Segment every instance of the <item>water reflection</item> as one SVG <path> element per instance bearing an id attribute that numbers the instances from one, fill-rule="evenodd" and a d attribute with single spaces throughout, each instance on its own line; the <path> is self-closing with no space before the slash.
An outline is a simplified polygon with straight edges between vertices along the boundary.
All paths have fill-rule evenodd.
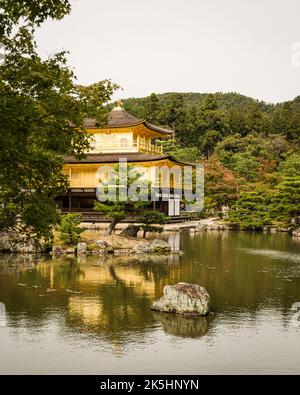
<path id="1" fill-rule="evenodd" d="M 258 323 L 277 325 L 282 331 L 290 330 L 291 306 L 300 300 L 300 287 L 299 244 L 286 235 L 265 235 L 223 232 L 208 232 L 191 236 L 187 233 L 182 233 L 180 241 L 184 256 L 138 258 L 130 257 L 96 256 L 55 259 L 45 256 L 17 255 L 1 255 L 0 260 L 0 302 L 6 307 L 6 326 L 16 331 L 31 328 L 30 336 L 35 336 L 38 329 L 45 332 L 45 336 L 53 336 L 65 344 L 71 339 L 88 336 L 89 342 L 93 339 L 113 346 L 113 353 L 124 356 L 126 344 L 138 349 L 144 344 L 162 341 L 161 334 L 176 338 L 212 341 L 218 331 L 227 333 L 227 339 L 238 331 L 246 330 L 247 337 L 256 333 Z M 180 281 L 197 283 L 207 288 L 211 296 L 213 315 L 197 319 L 152 312 L 150 308 L 152 301 L 161 296 L 164 285 L 173 284 Z M 172 234 L 172 244 L 178 249 L 179 234 Z M 11 337 L 8 333 L 2 338 L 4 342 Z M 60 329 L 51 329 L 53 325 Z"/>
<path id="2" fill-rule="evenodd" d="M 198 338 L 204 336 L 208 332 L 209 326 L 209 321 L 212 319 L 208 317 L 187 317 L 165 313 L 154 313 L 154 317 L 162 326 L 165 333 L 171 335 L 188 338 Z"/>

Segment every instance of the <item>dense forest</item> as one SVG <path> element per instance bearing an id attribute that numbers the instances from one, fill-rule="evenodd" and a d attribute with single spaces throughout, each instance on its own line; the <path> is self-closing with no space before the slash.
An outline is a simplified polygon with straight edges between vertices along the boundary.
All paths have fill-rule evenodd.
<path id="1" fill-rule="evenodd" d="M 193 161 L 203 163 L 205 167 L 205 215 L 215 215 L 219 213 L 222 205 L 230 206 L 229 220 L 244 229 L 260 229 L 267 225 L 279 223 L 283 226 L 289 226 L 298 221 L 300 211 L 300 95 L 291 101 L 277 104 L 270 104 L 235 93 L 202 94 L 198 93 L 173 93 L 153 94 L 145 98 L 132 98 L 124 100 L 124 108 L 133 115 L 159 125 L 171 128 L 175 131 L 175 139 L 164 143 L 164 151 L 178 159 L 189 162 Z"/>

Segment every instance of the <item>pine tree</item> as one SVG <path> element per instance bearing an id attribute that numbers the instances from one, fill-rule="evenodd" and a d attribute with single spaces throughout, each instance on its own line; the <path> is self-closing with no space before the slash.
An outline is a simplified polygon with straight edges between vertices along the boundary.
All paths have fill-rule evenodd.
<path id="1" fill-rule="evenodd" d="M 197 121 L 198 141 L 198 145 L 200 150 L 205 156 L 207 158 L 212 155 L 214 149 L 218 142 L 222 140 L 226 132 L 226 128 L 224 120 L 223 114 L 218 108 L 214 95 L 209 94 L 205 99 L 199 113 L 199 117 Z"/>
<path id="2" fill-rule="evenodd" d="M 256 191 L 243 191 L 238 199 L 229 212 L 229 221 L 234 224 L 245 230 L 261 230 L 264 225 L 270 224 L 271 221 L 268 206 L 268 201 L 264 194 L 260 192 Z"/>
<path id="3" fill-rule="evenodd" d="M 159 115 L 160 117 L 160 105 L 159 100 L 156 94 L 152 93 L 151 95 L 146 98 L 144 112 L 144 118 L 149 122 L 155 124 L 159 124 L 160 122 Z"/>
<path id="4" fill-rule="evenodd" d="M 300 215 L 300 175 L 296 175 L 292 177 L 284 177 L 282 181 L 278 184 L 273 193 L 271 199 L 270 210 L 272 218 L 275 220 L 283 222 L 287 224 L 291 224 L 294 219 Z"/>

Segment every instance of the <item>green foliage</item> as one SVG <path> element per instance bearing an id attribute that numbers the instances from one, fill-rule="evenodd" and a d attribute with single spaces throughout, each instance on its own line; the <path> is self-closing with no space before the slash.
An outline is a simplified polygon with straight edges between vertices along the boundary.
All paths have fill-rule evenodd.
<path id="1" fill-rule="evenodd" d="M 70 11 L 69 1 L 59 0 L 23 0 L 18 2 L 0 1 L 0 42 L 3 43 L 6 55 L 5 61 L 0 67 L 0 123 L 1 137 L 0 156 L 1 160 L 0 173 L 0 230 L 15 226 L 19 217 L 25 231 L 30 231 L 32 236 L 50 238 L 52 230 L 59 218 L 54 201 L 55 197 L 65 192 L 68 186 L 67 178 L 61 174 L 64 155 L 75 155 L 80 157 L 89 145 L 88 135 L 84 132 L 82 127 L 84 118 L 98 114 L 99 123 L 104 122 L 104 115 L 107 110 L 104 106 L 117 86 L 109 81 L 103 81 L 88 87 L 74 85 L 75 76 L 67 64 L 66 52 L 59 52 L 44 60 L 39 56 L 33 37 L 35 28 L 48 18 L 60 19 Z"/>
<path id="2" fill-rule="evenodd" d="M 160 119 L 160 112 L 161 110 L 159 100 L 156 94 L 152 93 L 149 97 L 146 98 L 144 114 L 144 118 L 149 122 L 156 124 L 159 123 Z"/>
<path id="3" fill-rule="evenodd" d="M 0 7 L 1 12 L 0 17 L 0 37 L 10 34 L 14 26 L 17 25 L 24 20 L 30 23 L 38 26 L 48 18 L 57 19 L 61 19 L 69 13 L 71 9 L 70 0 L 21 0 L 17 1 L 5 0 L 0 0 Z"/>
<path id="4" fill-rule="evenodd" d="M 296 175 L 293 177 L 284 177 L 282 181 L 276 186 L 275 190 L 272 195 L 270 206 L 270 210 L 272 218 L 278 221 L 283 222 L 287 224 L 291 224 L 293 218 L 294 218 L 300 214 L 300 175 Z"/>
<path id="5" fill-rule="evenodd" d="M 75 214 L 68 214 L 62 216 L 61 223 L 59 230 L 60 230 L 60 238 L 64 243 L 72 245 L 77 244 L 80 239 L 80 235 L 84 230 L 85 229 L 79 227 L 79 226 L 82 221 L 81 215 Z"/>
<path id="6" fill-rule="evenodd" d="M 214 155 L 208 159 L 210 160 L 204 162 L 205 192 L 205 212 L 209 215 L 215 215 L 216 212 L 220 211 L 223 205 L 228 205 L 237 198 L 237 180 L 234 172 L 225 167 L 221 162 L 216 155 Z"/>
<path id="7" fill-rule="evenodd" d="M 106 203 L 98 201 L 94 204 L 94 209 L 102 214 L 107 218 L 111 220 L 107 233 L 110 235 L 114 230 L 116 225 L 127 217 L 128 214 L 133 213 L 138 213 L 143 210 L 146 202 L 130 200 L 130 196 L 128 194 L 129 188 L 143 175 L 135 170 L 134 166 L 126 164 L 126 171 L 124 176 L 119 172 L 120 166 L 118 165 L 114 166 L 113 173 L 107 176 L 109 177 L 99 181 L 107 198 Z M 123 197 L 124 191 L 128 197 L 125 200 Z M 113 190 L 116 193 L 109 193 Z"/>
<path id="8" fill-rule="evenodd" d="M 162 140 L 161 143 L 163 147 L 163 152 L 170 155 L 175 159 L 179 161 L 186 162 L 194 162 L 198 159 L 199 155 L 198 149 L 195 147 L 189 147 L 183 148 L 178 140 L 179 139 L 170 139 L 166 140 Z"/>
<path id="9" fill-rule="evenodd" d="M 150 211 L 144 211 L 142 216 L 138 219 L 142 222 L 141 228 L 143 229 L 143 237 L 146 238 L 146 234 L 149 232 L 156 232 L 160 233 L 163 231 L 163 227 L 158 225 L 160 225 L 165 224 L 168 218 L 165 214 L 157 211 L 152 211 L 148 210 Z"/>
<path id="10" fill-rule="evenodd" d="M 218 205 L 217 199 L 214 198 L 216 197 L 209 196 L 205 196 L 204 199 L 204 208 L 205 216 L 209 217 L 216 216 L 216 215 L 218 211 L 217 205 Z"/>
<path id="11" fill-rule="evenodd" d="M 270 216 L 268 208 L 268 203 L 267 199 L 262 192 L 252 191 L 250 192 L 241 192 L 240 196 L 236 202 L 232 207 L 229 213 L 229 221 L 233 224 L 238 225 L 241 229 L 250 230 L 261 230 L 264 225 L 270 224 Z"/>
<path id="12" fill-rule="evenodd" d="M 283 161 L 280 163 L 279 170 L 281 174 L 288 177 L 292 177 L 296 175 L 300 175 L 300 153 L 298 152 L 290 155 Z"/>
<path id="13" fill-rule="evenodd" d="M 223 113 L 219 109 L 216 101 L 214 95 L 208 95 L 205 99 L 203 104 L 200 109 L 199 118 L 197 123 L 197 127 L 199 135 L 198 141 L 198 145 L 201 151 L 205 157 L 211 156 L 217 143 L 222 140 L 222 138 L 226 133 L 226 127 Z"/>
<path id="14" fill-rule="evenodd" d="M 219 93 L 212 94 L 186 93 L 169 93 L 153 95 L 149 98 L 129 99 L 124 102 L 127 110 L 138 117 L 146 118 L 150 108 L 154 110 L 156 123 L 175 129 L 175 138 L 162 143 L 165 152 L 182 161 L 202 161 L 205 166 L 205 215 L 215 215 L 224 203 L 232 208 L 231 219 L 243 228 L 258 229 L 272 220 L 290 223 L 298 211 L 298 189 L 297 178 L 300 173 L 300 155 L 299 151 L 300 137 L 300 96 L 289 102 L 274 105 L 264 103 L 236 93 Z"/>

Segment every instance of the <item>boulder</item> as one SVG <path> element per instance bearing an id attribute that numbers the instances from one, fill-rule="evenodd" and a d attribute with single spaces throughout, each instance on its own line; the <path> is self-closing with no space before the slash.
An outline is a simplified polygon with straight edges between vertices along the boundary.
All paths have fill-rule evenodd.
<path id="1" fill-rule="evenodd" d="M 23 253 L 37 253 L 41 251 L 41 246 L 39 242 L 29 237 L 25 234 L 23 234 L 17 231 L 10 232 L 0 232 L 0 252 Z"/>
<path id="2" fill-rule="evenodd" d="M 102 249 L 106 249 L 110 246 L 109 245 L 105 240 L 98 240 L 100 241 L 96 241 L 95 243 L 98 247 L 98 248 Z"/>
<path id="3" fill-rule="evenodd" d="M 143 243 L 138 244 L 132 249 L 132 253 L 135 254 L 150 254 L 150 248 L 151 244 L 148 242 L 141 242 Z"/>
<path id="4" fill-rule="evenodd" d="M 11 252 L 20 253 L 36 253 L 40 251 L 40 248 L 38 243 L 31 239 L 24 240 L 19 242 L 17 242 L 12 245 Z"/>
<path id="5" fill-rule="evenodd" d="M 52 250 L 52 255 L 62 255 L 64 253 L 64 249 L 61 246 L 53 245 Z"/>
<path id="6" fill-rule="evenodd" d="M 83 242 L 81 242 L 77 244 L 77 255 L 83 255 L 87 254 L 87 244 Z"/>
<path id="7" fill-rule="evenodd" d="M 137 245 L 132 249 L 132 253 L 135 254 L 150 254 L 167 255 L 171 253 L 171 248 L 168 243 L 163 240 L 159 239 L 155 239 L 149 242 L 143 242 Z"/>
<path id="8" fill-rule="evenodd" d="M 137 237 L 137 235 L 140 229 L 140 225 L 131 224 L 129 225 L 119 234 L 125 237 Z"/>
<path id="9" fill-rule="evenodd" d="M 292 236 L 296 237 L 300 237 L 300 228 L 297 228 L 299 229 L 295 229 L 292 233 Z"/>
<path id="10" fill-rule="evenodd" d="M 173 313 L 190 316 L 204 316 L 208 315 L 209 311 L 210 298 L 205 288 L 199 285 L 186 283 L 181 282 L 175 285 L 166 285 L 163 290 L 163 296 L 158 300 L 153 302 L 151 309 L 154 310 L 164 312 Z"/>
<path id="11" fill-rule="evenodd" d="M 154 240 L 150 242 L 150 253 L 159 254 L 163 254 L 161 255 L 168 254 L 171 252 L 171 248 L 169 244 L 163 240 L 159 239 L 154 239 Z"/>

